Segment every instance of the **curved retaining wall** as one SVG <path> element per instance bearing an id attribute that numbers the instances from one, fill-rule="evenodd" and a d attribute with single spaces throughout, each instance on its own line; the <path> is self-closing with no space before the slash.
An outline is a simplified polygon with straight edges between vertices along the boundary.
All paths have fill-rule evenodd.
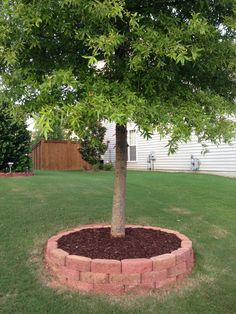
<path id="1" fill-rule="evenodd" d="M 169 233 L 173 233 L 182 240 L 181 244 L 181 248 L 170 253 L 157 256 L 150 258 L 140 258 L 119 260 L 101 259 L 93 259 L 81 256 L 74 255 L 70 255 L 63 250 L 57 248 L 57 240 L 63 236 L 73 232 L 79 231 L 86 228 L 93 228 L 110 227 L 110 225 L 98 224 L 93 225 L 87 225 L 67 231 L 63 231 L 52 237 L 47 242 L 45 252 L 45 258 L 46 266 L 50 271 L 56 281 L 63 285 L 76 290 L 88 292 L 101 292 L 115 294 L 121 294 L 125 292 L 130 291 L 145 293 L 151 290 L 171 286 L 177 281 L 184 279 L 192 270 L 194 265 L 194 257 L 192 247 L 192 242 L 184 235 L 176 231 L 155 227 L 149 227 L 137 225 L 126 225 L 126 227 L 140 228 L 159 230 Z"/>

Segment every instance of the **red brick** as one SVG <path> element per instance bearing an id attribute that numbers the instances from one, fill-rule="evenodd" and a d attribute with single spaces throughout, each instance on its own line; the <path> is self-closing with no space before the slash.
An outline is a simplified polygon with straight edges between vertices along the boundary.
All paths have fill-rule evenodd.
<path id="1" fill-rule="evenodd" d="M 125 289 L 126 293 L 128 291 L 136 293 L 141 295 L 145 295 L 146 294 L 155 288 L 155 284 L 153 283 L 142 283 L 144 284 L 134 285 L 125 285 Z"/>
<path id="2" fill-rule="evenodd" d="M 182 248 L 186 248 L 191 249 L 192 247 L 192 241 L 188 240 L 185 240 L 181 242 L 181 246 Z"/>
<path id="3" fill-rule="evenodd" d="M 50 254 L 49 252 L 52 250 L 57 249 L 57 242 L 53 240 L 49 239 L 47 243 L 46 250 L 46 252 Z"/>
<path id="4" fill-rule="evenodd" d="M 160 281 L 156 282 L 156 286 L 155 286 L 157 289 L 171 286 L 171 285 L 175 284 L 176 280 L 176 277 L 170 277 L 172 278 L 168 278 L 162 281 Z"/>
<path id="5" fill-rule="evenodd" d="M 81 282 L 94 283 L 100 283 L 100 284 L 104 283 L 108 283 L 108 275 L 106 274 L 99 273 L 85 272 L 81 272 L 80 275 L 80 280 Z"/>
<path id="6" fill-rule="evenodd" d="M 95 283 L 99 284 L 103 284 L 108 283 L 108 276 L 107 274 L 99 273 L 93 273 L 94 279 L 94 285 Z"/>
<path id="7" fill-rule="evenodd" d="M 129 228 L 145 228 L 145 229 L 149 227 L 141 225 L 128 224 L 124 227 Z"/>
<path id="8" fill-rule="evenodd" d="M 192 269 L 194 265 L 194 257 L 192 247 L 192 242 L 185 236 L 175 231 L 161 228 L 135 225 L 129 225 L 125 226 L 134 228 L 141 227 L 148 229 L 160 230 L 174 234 L 182 240 L 181 249 L 175 251 L 170 254 L 166 254 L 148 259 L 127 259 L 122 261 L 98 259 L 92 260 L 82 256 L 73 256 L 64 251 L 57 248 L 57 241 L 61 236 L 84 229 L 106 227 L 110 225 L 104 224 L 95 224 L 82 226 L 71 230 L 65 230 L 50 238 L 47 243 L 45 249 L 45 258 L 49 268 L 57 279 L 57 281 L 73 289 L 81 291 L 86 291 L 105 292 L 115 294 L 120 294 L 125 291 L 133 291 L 136 293 L 145 294 L 154 288 L 167 287 L 185 278 Z"/>
<path id="9" fill-rule="evenodd" d="M 102 223 L 98 224 L 90 224 L 82 225 L 78 228 L 75 228 L 80 230 L 87 229 L 92 229 L 103 228 L 110 227 L 112 226 L 106 223 Z"/>
<path id="10" fill-rule="evenodd" d="M 183 263 L 181 262 L 186 262 L 190 257 L 190 253 L 191 249 L 187 248 L 181 248 L 177 250 L 172 252 L 172 254 L 175 256 L 176 260 L 176 264 Z"/>
<path id="11" fill-rule="evenodd" d="M 58 235 L 55 235 L 51 237 L 50 237 L 48 241 L 52 242 L 50 241 L 55 242 L 57 243 L 58 237 Z"/>
<path id="12" fill-rule="evenodd" d="M 66 280 L 70 279 L 75 280 L 79 280 L 79 271 L 66 268 L 65 266 L 60 266 L 55 270 L 55 275 L 56 273 L 57 277 L 61 278 L 65 278 Z"/>
<path id="13" fill-rule="evenodd" d="M 139 274 L 110 274 L 109 277 L 109 281 L 112 283 L 116 283 L 125 284 L 129 285 L 129 284 L 133 285 L 134 284 L 139 284 L 141 281 L 141 275 Z"/>
<path id="14" fill-rule="evenodd" d="M 177 276 L 186 272 L 187 270 L 186 266 L 186 262 L 181 262 L 183 263 L 180 263 L 175 266 L 168 269 L 168 277 L 172 277 Z"/>
<path id="15" fill-rule="evenodd" d="M 49 269 L 52 273 L 56 273 L 58 272 L 58 268 L 61 267 L 63 267 L 59 265 L 54 263 L 53 262 L 53 261 L 49 259 L 45 261 L 49 264 L 46 265 L 47 269 Z"/>
<path id="16" fill-rule="evenodd" d="M 51 268 L 54 264 L 55 266 L 55 264 L 52 259 L 51 260 L 49 254 L 46 253 L 44 257 L 45 265 L 46 268 Z"/>
<path id="17" fill-rule="evenodd" d="M 148 272 L 152 271 L 152 261 L 149 259 L 141 258 L 137 258 L 139 259 L 126 259 L 122 260 L 122 273 L 126 274 L 139 273 Z"/>
<path id="18" fill-rule="evenodd" d="M 152 226 L 140 225 L 126 225 L 126 227 L 133 228 L 133 229 L 137 228 L 141 228 L 147 230 L 151 230 L 160 231 L 161 229 L 162 228 Z"/>
<path id="19" fill-rule="evenodd" d="M 167 277 L 167 270 L 162 270 L 160 271 L 156 271 L 143 273 L 142 276 L 142 283 L 154 283 L 158 281 L 162 281 L 166 279 Z"/>
<path id="20" fill-rule="evenodd" d="M 94 279 L 93 273 L 89 272 L 80 272 L 80 281 L 82 282 L 91 283 L 95 282 L 94 281 L 93 277 Z"/>
<path id="21" fill-rule="evenodd" d="M 60 284 L 68 286 L 68 279 L 64 276 L 59 276 L 61 277 L 56 276 L 57 282 L 57 283 L 61 283 Z"/>
<path id="22" fill-rule="evenodd" d="M 84 257 L 82 256 L 72 255 L 68 255 L 66 258 L 66 266 L 71 269 L 75 269 L 81 271 L 85 271 L 89 272 L 91 269 L 91 258 Z"/>
<path id="23" fill-rule="evenodd" d="M 49 258 L 54 264 L 64 266 L 65 264 L 65 262 L 66 256 L 70 255 L 68 253 L 60 249 L 54 249 L 50 251 L 48 255 Z"/>
<path id="24" fill-rule="evenodd" d="M 62 236 L 67 235 L 73 232 L 71 231 L 73 230 L 63 230 L 56 235 L 49 239 L 53 239 L 57 241 L 58 240 L 62 237 Z"/>
<path id="25" fill-rule="evenodd" d="M 91 270 L 92 272 L 101 273 L 110 273 L 117 274 L 121 273 L 121 262 L 117 260 L 101 259 L 93 259 L 91 263 Z"/>
<path id="26" fill-rule="evenodd" d="M 193 270 L 194 264 L 194 263 L 191 257 L 187 260 L 186 265 L 188 274 L 189 273 Z"/>
<path id="27" fill-rule="evenodd" d="M 180 233 L 176 234 L 176 235 L 180 240 L 185 241 L 190 241 L 189 238 L 184 235 Z"/>
<path id="28" fill-rule="evenodd" d="M 174 234 L 177 236 L 180 234 L 179 232 L 171 229 L 164 228 L 160 228 L 160 230 L 167 233 Z"/>
<path id="29" fill-rule="evenodd" d="M 105 284 L 99 284 L 95 283 L 94 286 L 94 291 L 98 293 L 105 293 L 117 295 L 121 295 L 124 291 L 124 285 L 112 284 L 111 283 Z"/>
<path id="30" fill-rule="evenodd" d="M 70 280 L 70 278 L 67 283 L 67 286 L 73 289 L 78 290 L 84 292 L 89 292 L 93 291 L 94 285 L 93 283 L 88 283 L 74 280 Z"/>
<path id="31" fill-rule="evenodd" d="M 185 273 L 183 274 L 179 274 L 181 275 L 176 276 L 176 280 L 179 281 L 180 281 L 186 278 L 187 274 Z"/>
<path id="32" fill-rule="evenodd" d="M 194 253 L 193 249 L 190 249 L 190 258 L 194 263 Z"/>
<path id="33" fill-rule="evenodd" d="M 153 269 L 154 271 L 158 271 L 162 270 L 175 266 L 175 256 L 172 254 L 162 254 L 164 255 L 155 256 L 157 257 L 152 257 L 151 259 L 153 263 Z"/>

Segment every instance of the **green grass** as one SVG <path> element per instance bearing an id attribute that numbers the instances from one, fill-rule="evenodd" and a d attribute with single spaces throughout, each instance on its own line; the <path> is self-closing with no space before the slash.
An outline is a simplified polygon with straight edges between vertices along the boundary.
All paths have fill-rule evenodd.
<path id="1" fill-rule="evenodd" d="M 68 291 L 55 290 L 47 286 L 42 271 L 42 254 L 43 246 L 47 238 L 62 229 L 76 226 L 80 224 L 110 220 L 113 184 L 113 173 L 109 172 L 38 172 L 35 177 L 7 178 L 0 178 L 0 313 L 117 313 L 208 313 L 236 313 L 236 180 L 220 177 L 199 174 L 128 172 L 126 222 L 161 226 L 178 230 L 191 238 L 196 254 L 196 266 L 194 272 L 182 285 L 167 292 L 162 291 L 147 297 L 124 296 L 118 299 L 104 296 L 84 295 Z"/>

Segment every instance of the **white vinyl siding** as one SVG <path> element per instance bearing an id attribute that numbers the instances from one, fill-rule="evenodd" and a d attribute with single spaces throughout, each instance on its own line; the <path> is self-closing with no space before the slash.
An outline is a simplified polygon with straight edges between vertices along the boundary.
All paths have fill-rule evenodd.
<path id="1" fill-rule="evenodd" d="M 155 155 L 154 170 L 187 171 L 191 171 L 191 155 L 200 160 L 200 171 L 207 172 L 236 172 L 236 139 L 232 141 L 232 145 L 224 144 L 217 146 L 208 142 L 208 150 L 209 152 L 204 155 L 201 154 L 202 150 L 202 146 L 197 140 L 196 136 L 192 136 L 191 142 L 179 145 L 179 150 L 173 155 L 168 155 L 168 150 L 166 146 L 168 142 L 168 138 L 163 139 L 161 140 L 158 133 L 154 134 L 151 139 L 148 140 L 144 139 L 136 130 L 136 162 L 130 161 L 128 159 L 128 169 L 133 169 L 148 170 L 148 164 L 147 162 L 148 156 L 152 151 Z M 109 145 L 111 150 L 110 154 L 114 163 L 115 159 L 115 128 L 114 124 L 109 124 L 107 127 L 106 139 L 111 140 Z M 131 123 L 127 126 L 128 130 L 135 130 L 135 125 Z M 104 156 L 108 157 L 108 151 Z"/>
<path id="2" fill-rule="evenodd" d="M 105 134 L 104 141 L 108 146 L 107 150 L 104 155 L 104 163 L 112 162 L 113 164 L 115 161 L 115 155 L 116 157 L 115 148 L 116 141 L 115 134 L 115 124 L 113 123 L 106 123 L 105 126 L 107 129 L 106 133 Z"/>
<path id="3" fill-rule="evenodd" d="M 204 156 L 202 153 L 202 147 L 200 143 L 198 143 L 196 136 L 193 135 L 190 143 L 184 144 L 180 144 L 177 152 L 173 155 L 168 156 L 168 152 L 166 147 L 165 147 L 168 141 L 164 139 L 159 142 L 158 148 L 159 152 L 156 156 L 156 165 L 157 169 L 164 170 L 182 170 L 186 171 L 190 170 L 190 161 L 191 155 L 200 160 L 200 171 L 210 171 L 214 172 L 221 171 L 221 172 L 228 171 L 236 172 L 236 140 L 232 141 L 232 145 L 224 144 L 223 143 L 217 146 L 208 142 L 208 152 Z"/>

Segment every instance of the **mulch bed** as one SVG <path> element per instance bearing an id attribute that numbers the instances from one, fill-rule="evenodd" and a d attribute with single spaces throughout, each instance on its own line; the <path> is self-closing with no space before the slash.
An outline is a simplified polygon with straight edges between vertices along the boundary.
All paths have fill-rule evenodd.
<path id="1" fill-rule="evenodd" d="M 32 172 L 15 172 L 9 173 L 10 172 L 6 173 L 0 173 L 0 177 L 12 177 L 27 176 L 32 176 L 35 174 Z"/>
<path id="2" fill-rule="evenodd" d="M 95 258 L 102 259 L 114 259 L 118 260 L 134 258 L 148 258 L 164 254 L 169 253 L 181 247 L 181 240 L 176 235 L 158 230 L 139 228 L 126 228 L 126 234 L 125 238 L 111 238 L 110 232 L 110 228 L 102 228 L 86 229 L 63 236 L 58 240 L 58 247 L 72 255 L 76 255 L 88 257 L 95 259 Z"/>

